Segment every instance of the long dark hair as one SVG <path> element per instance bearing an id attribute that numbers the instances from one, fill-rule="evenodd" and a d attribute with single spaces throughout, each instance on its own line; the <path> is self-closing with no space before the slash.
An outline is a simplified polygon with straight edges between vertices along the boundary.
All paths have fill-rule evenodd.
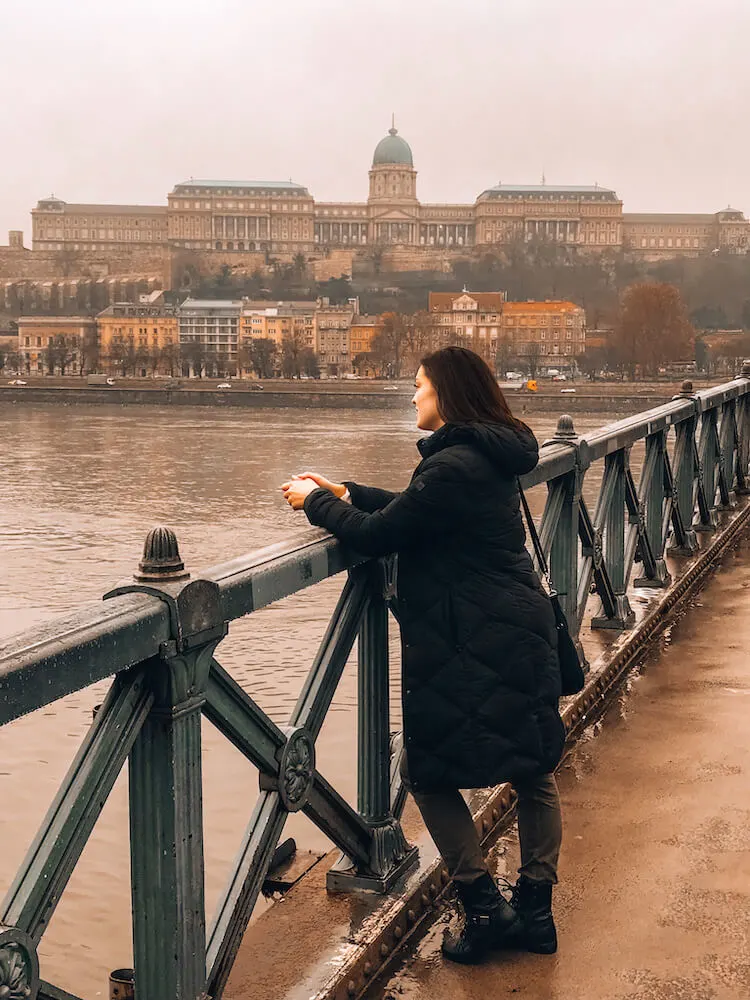
<path id="1" fill-rule="evenodd" d="M 515 418 L 489 366 L 478 354 L 466 348 L 450 346 L 428 354 L 419 362 L 436 391 L 439 411 L 445 423 L 495 422 L 513 427 L 526 427 L 523 423 Z"/>

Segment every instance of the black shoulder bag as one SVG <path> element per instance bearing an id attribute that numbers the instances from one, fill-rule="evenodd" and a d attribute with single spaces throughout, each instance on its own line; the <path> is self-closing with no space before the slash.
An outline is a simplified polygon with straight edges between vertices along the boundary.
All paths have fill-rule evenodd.
<path id="1" fill-rule="evenodd" d="M 539 566 L 548 588 L 548 595 L 552 605 L 556 624 L 558 656 L 563 695 L 577 694 L 584 687 L 585 677 L 577 649 L 570 634 L 566 617 L 553 584 L 539 537 L 522 488 L 519 483 L 518 487 L 522 505 Z"/>

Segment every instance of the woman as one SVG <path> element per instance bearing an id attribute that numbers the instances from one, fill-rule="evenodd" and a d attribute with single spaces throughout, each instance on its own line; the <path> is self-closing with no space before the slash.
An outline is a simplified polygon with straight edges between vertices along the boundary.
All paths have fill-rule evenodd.
<path id="1" fill-rule="evenodd" d="M 538 464 L 538 444 L 529 427 L 514 418 L 488 366 L 475 352 L 452 346 L 424 357 L 417 373 L 414 398 L 418 429 L 434 432 L 417 443 L 422 458 L 406 491 L 398 494 L 349 482 L 336 484 L 313 472 L 296 476 L 282 487 L 288 503 L 357 551 L 374 557 L 398 552 L 397 615 L 401 631 L 403 720 L 406 752 L 403 774 L 456 886 L 467 918 L 459 936 L 446 935 L 442 952 L 453 961 L 477 962 L 492 948 L 511 947 L 549 954 L 557 949 L 551 902 L 561 838 L 560 804 L 553 772 L 564 748 L 564 729 L 558 710 L 560 683 L 554 616 L 526 550 L 517 479 Z M 509 904 L 489 873 L 470 812 L 458 789 L 493 786 L 508 779 L 518 792 L 518 821 L 522 866 Z"/>

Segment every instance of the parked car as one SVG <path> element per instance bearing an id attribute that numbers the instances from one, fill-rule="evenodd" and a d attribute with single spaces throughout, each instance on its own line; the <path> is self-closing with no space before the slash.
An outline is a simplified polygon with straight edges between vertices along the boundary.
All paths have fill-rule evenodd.
<path id="1" fill-rule="evenodd" d="M 14 386 L 23 386 L 27 385 L 27 382 L 21 379 L 14 379 L 10 380 L 8 384 Z"/>
<path id="2" fill-rule="evenodd" d="M 573 388 L 565 388 L 560 390 L 561 394 L 570 393 L 575 393 L 577 389 Z"/>
<path id="3" fill-rule="evenodd" d="M 106 380 L 106 384 L 109 386 L 114 386 L 116 380 L 112 377 L 108 377 Z"/>
<path id="4" fill-rule="evenodd" d="M 385 391 L 398 391 L 400 387 L 397 385 L 390 384 L 383 387 L 384 392 Z"/>
<path id="5" fill-rule="evenodd" d="M 568 377 L 567 375 L 563 374 L 556 374 L 558 375 L 554 375 L 552 380 L 558 382 L 563 381 L 567 381 Z"/>
<path id="6" fill-rule="evenodd" d="M 249 385 L 249 389 L 252 391 L 261 391 L 265 388 L 263 385 L 257 382 L 251 382 Z"/>
<path id="7" fill-rule="evenodd" d="M 231 384 L 227 382 L 223 382 L 223 383 L 218 384 L 216 388 L 219 390 L 225 390 L 230 389 L 232 388 Z"/>

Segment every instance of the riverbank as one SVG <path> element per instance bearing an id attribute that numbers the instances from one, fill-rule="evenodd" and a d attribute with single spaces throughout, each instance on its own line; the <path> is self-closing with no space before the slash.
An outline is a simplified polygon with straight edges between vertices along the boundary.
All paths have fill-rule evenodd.
<path id="1" fill-rule="evenodd" d="M 395 389 L 378 385 L 353 388 L 339 383 L 336 388 L 280 385 L 260 391 L 236 386 L 227 391 L 209 387 L 173 389 L 147 386 L 42 385 L 30 383 L 24 386 L 0 385 L 0 401 L 20 405 L 35 403 L 66 405 L 99 405 L 103 404 L 220 407 L 264 409 L 275 408 L 307 409 L 311 408 L 395 410 L 408 408 L 413 392 L 411 385 L 400 385 Z M 511 389 L 506 391 L 513 409 L 521 413 L 600 412 L 643 410 L 668 402 L 679 389 L 679 385 L 637 387 L 580 385 L 573 391 L 562 391 L 557 386 L 534 393 Z"/>

